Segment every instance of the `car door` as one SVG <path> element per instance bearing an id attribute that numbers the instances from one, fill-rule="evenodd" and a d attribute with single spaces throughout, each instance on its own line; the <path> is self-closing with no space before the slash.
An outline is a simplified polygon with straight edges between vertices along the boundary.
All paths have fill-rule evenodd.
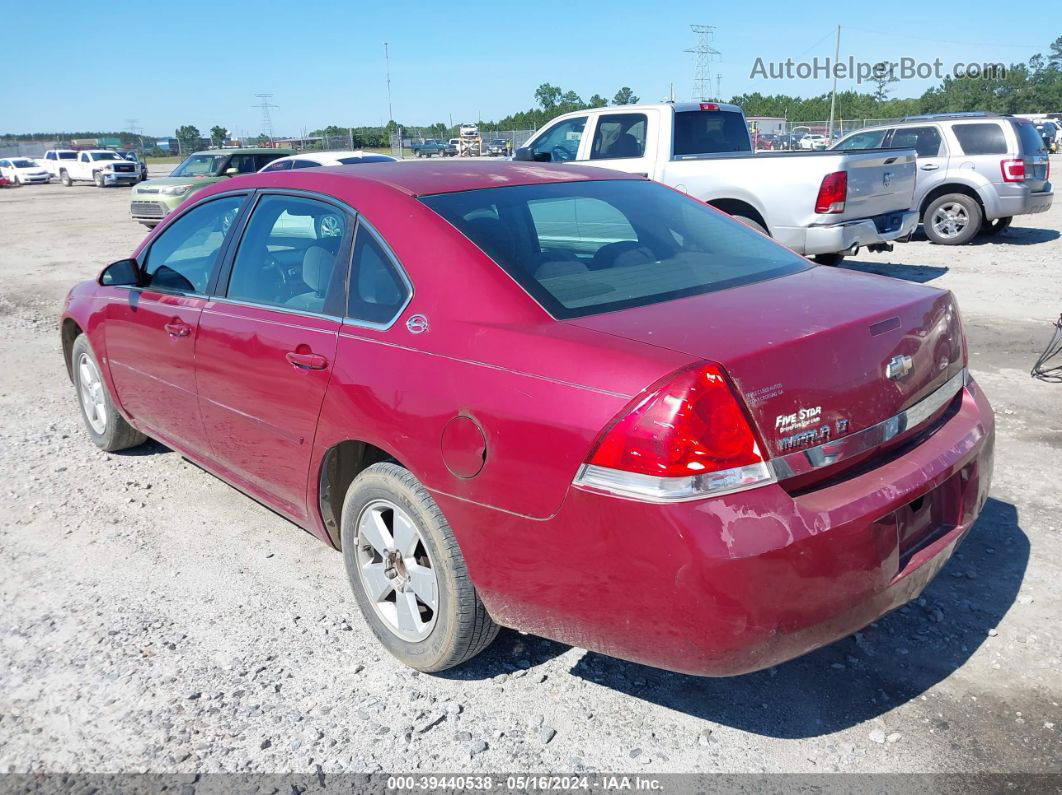
<path id="1" fill-rule="evenodd" d="M 318 416 L 331 373 L 343 311 L 343 296 L 354 217 L 347 209 L 324 198 L 280 192 L 264 192 L 257 198 L 216 291 L 203 310 L 196 345 L 196 376 L 200 411 L 215 459 L 239 485 L 297 521 L 307 516 L 305 497 L 306 478 Z"/>
<path id="2" fill-rule="evenodd" d="M 885 142 L 885 148 L 894 149 L 912 149 L 916 150 L 918 171 L 914 206 L 920 206 L 922 198 L 947 179 L 949 152 L 939 127 L 935 125 L 900 127 L 892 129 Z"/>
<path id="3" fill-rule="evenodd" d="M 168 224 L 140 257 L 143 279 L 142 287 L 110 287 L 103 327 L 107 361 L 120 405 L 146 433 L 188 451 L 209 454 L 196 399 L 194 367 L 194 347 L 199 320 L 211 281 L 215 278 L 231 227 L 246 199 L 246 193 L 215 198 L 192 207 Z"/>
<path id="4" fill-rule="evenodd" d="M 650 132 L 647 114 L 643 112 L 632 113 L 603 113 L 595 116 L 592 128 L 590 148 L 585 155 L 594 165 L 649 176 L 652 169 L 652 158 L 650 154 L 655 151 L 655 141 L 648 143 L 648 135 L 655 135 L 656 124 Z"/>

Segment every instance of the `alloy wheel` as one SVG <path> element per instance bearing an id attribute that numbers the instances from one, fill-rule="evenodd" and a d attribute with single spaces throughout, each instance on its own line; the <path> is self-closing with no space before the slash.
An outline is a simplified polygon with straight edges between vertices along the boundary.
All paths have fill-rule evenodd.
<path id="1" fill-rule="evenodd" d="M 953 238 L 961 234 L 969 223 L 970 219 L 965 207 L 956 202 L 947 202 L 936 209 L 932 216 L 931 222 L 934 229 L 942 238 Z"/>
<path id="2" fill-rule="evenodd" d="M 410 516 L 398 505 L 388 500 L 379 499 L 371 502 L 362 509 L 357 521 L 357 548 L 356 557 L 361 586 L 384 624 L 392 633 L 406 641 L 419 642 L 427 639 L 435 625 L 438 610 L 439 588 L 438 578 L 420 531 Z"/>
<path id="3" fill-rule="evenodd" d="M 82 353 L 78 361 L 78 389 L 85 416 L 93 431 L 101 436 L 107 429 L 107 411 L 103 383 L 96 365 L 86 353 Z"/>

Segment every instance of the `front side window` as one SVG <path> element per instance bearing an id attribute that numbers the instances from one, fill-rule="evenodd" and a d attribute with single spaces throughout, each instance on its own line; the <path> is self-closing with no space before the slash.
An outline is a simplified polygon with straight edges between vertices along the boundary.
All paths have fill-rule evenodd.
<path id="1" fill-rule="evenodd" d="M 637 113 L 633 114 L 608 114 L 599 117 L 591 146 L 590 159 L 635 158 L 644 156 L 645 151 L 647 118 L 645 114 Z"/>
<path id="2" fill-rule="evenodd" d="M 226 236 L 244 200 L 244 196 L 232 196 L 209 201 L 190 210 L 171 223 L 152 244 L 143 265 L 146 287 L 190 293 L 204 293 L 208 286 Z"/>
<path id="3" fill-rule="evenodd" d="M 382 245 L 365 225 L 361 225 L 358 230 L 353 253 L 348 299 L 347 316 L 352 319 L 378 325 L 387 325 L 398 315 L 409 297 L 409 288 L 399 275 L 397 268 Z"/>
<path id="4" fill-rule="evenodd" d="M 953 131 L 965 155 L 992 154 L 1006 154 L 1008 150 L 1003 130 L 1000 124 L 993 122 L 987 123 L 976 123 L 954 124 Z"/>
<path id="5" fill-rule="evenodd" d="M 893 149 L 915 149 L 918 157 L 934 157 L 941 154 L 942 137 L 937 128 L 931 126 L 921 127 L 899 128 L 895 130 L 890 140 L 888 148 Z"/>
<path id="6" fill-rule="evenodd" d="M 423 197 L 422 202 L 446 219 L 503 268 L 555 318 L 564 319 L 665 301 L 778 277 L 812 267 L 803 258 L 702 203 L 651 181 L 617 180 L 542 184 L 452 193 Z"/>
<path id="7" fill-rule="evenodd" d="M 240 241 L 229 280 L 227 296 L 233 300 L 323 314 L 333 279 L 343 282 L 342 269 L 337 267 L 349 222 L 346 213 L 329 204 L 315 200 L 279 195 L 266 195 L 257 203 Z"/>
<path id="8" fill-rule="evenodd" d="M 852 135 L 839 142 L 833 149 L 843 151 L 881 148 L 888 129 L 882 129 L 861 132 Z"/>
<path id="9" fill-rule="evenodd" d="M 217 176 L 223 157 L 216 155 L 196 154 L 190 156 L 177 167 L 169 176 L 174 177 L 188 177 Z"/>
<path id="10" fill-rule="evenodd" d="M 56 160 L 56 156 L 55 152 L 51 151 L 50 151 L 46 153 L 45 159 L 50 160 Z"/>
<path id="11" fill-rule="evenodd" d="M 532 144 L 532 150 L 535 155 L 549 155 L 549 159 L 556 162 L 564 162 L 574 160 L 577 155 L 582 136 L 587 120 L 586 115 L 561 121 L 550 128 Z"/>

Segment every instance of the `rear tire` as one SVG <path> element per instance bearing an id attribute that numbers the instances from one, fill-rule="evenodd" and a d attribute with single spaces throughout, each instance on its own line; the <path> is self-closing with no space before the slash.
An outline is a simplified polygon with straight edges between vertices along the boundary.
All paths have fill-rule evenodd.
<path id="1" fill-rule="evenodd" d="M 365 469 L 351 484 L 344 499 L 341 522 L 342 546 L 347 573 L 359 607 L 377 639 L 390 653 L 407 666 L 426 672 L 440 671 L 457 666 L 483 651 L 495 638 L 499 628 L 488 615 L 472 583 L 460 549 L 448 523 L 430 494 L 409 471 L 394 463 L 377 463 Z"/>
<path id="2" fill-rule="evenodd" d="M 756 230 L 769 237 L 770 237 L 770 234 L 766 228 L 757 220 L 748 216 L 737 214 L 732 214 L 733 218 Z"/>
<path id="3" fill-rule="evenodd" d="M 811 259 L 819 264 L 827 266 L 837 266 L 844 260 L 846 255 L 842 253 L 836 252 L 833 253 L 813 255 Z"/>
<path id="4" fill-rule="evenodd" d="M 926 236 L 934 243 L 942 245 L 963 245 L 972 240 L 979 232 L 981 228 L 983 215 L 980 207 L 976 200 L 965 194 L 957 193 L 940 196 L 927 207 L 922 220 Z"/>
<path id="5" fill-rule="evenodd" d="M 85 335 L 81 334 L 74 341 L 71 354 L 71 370 L 79 406 L 88 435 L 96 446 L 107 452 L 114 452 L 137 446 L 145 442 L 147 437 L 132 427 L 114 407 L 97 360 Z"/>

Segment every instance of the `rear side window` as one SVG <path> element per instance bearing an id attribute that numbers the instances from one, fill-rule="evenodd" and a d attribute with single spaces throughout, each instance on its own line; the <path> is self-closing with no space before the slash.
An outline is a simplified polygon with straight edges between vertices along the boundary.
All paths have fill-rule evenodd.
<path id="1" fill-rule="evenodd" d="M 60 152 L 59 155 L 59 159 L 66 160 L 71 160 L 76 159 L 76 153 L 72 152 Z"/>
<path id="2" fill-rule="evenodd" d="M 276 171 L 289 170 L 292 168 L 292 161 L 288 160 L 280 160 L 272 163 L 262 169 L 263 173 L 268 173 Z"/>
<path id="3" fill-rule="evenodd" d="M 1006 154 L 1008 150 L 1004 133 L 1000 123 L 967 123 L 953 125 L 953 131 L 965 155 L 993 154 Z"/>
<path id="4" fill-rule="evenodd" d="M 319 166 L 321 164 L 308 160 L 295 160 L 292 163 L 291 169 L 297 169 L 310 168 Z"/>
<path id="5" fill-rule="evenodd" d="M 773 278 L 810 267 L 807 261 L 762 235 L 697 201 L 651 181 L 618 180 L 543 184 L 463 192 L 424 197 L 422 202 L 445 218 L 505 270 L 555 318 L 564 319 L 654 303 Z"/>
<path id="6" fill-rule="evenodd" d="M 610 114 L 599 116 L 591 147 L 590 159 L 635 158 L 644 156 L 647 120 L 645 114 Z"/>
<path id="7" fill-rule="evenodd" d="M 935 157 L 941 153 L 942 138 L 939 131 L 933 126 L 921 127 L 897 128 L 894 132 L 889 142 L 888 149 L 915 149 L 918 156 L 923 157 Z"/>
<path id="8" fill-rule="evenodd" d="M 399 314 L 410 294 L 409 288 L 400 276 L 397 268 L 382 245 L 365 225 L 360 225 L 357 232 L 351 267 L 347 317 L 374 325 L 387 325 Z"/>
<path id="9" fill-rule="evenodd" d="M 151 288 L 193 293 L 205 293 L 227 233 L 244 199 L 243 195 L 209 201 L 189 211 L 169 225 L 151 245 L 144 263 L 144 272 L 147 284 Z"/>
<path id="10" fill-rule="evenodd" d="M 730 111 L 698 111 L 675 112 L 674 117 L 674 153 L 676 157 L 733 152 L 743 152 L 751 150 L 750 138 L 746 124 L 741 114 Z"/>
<path id="11" fill-rule="evenodd" d="M 1032 123 L 1025 123 L 1019 122 L 1014 125 L 1018 133 L 1022 154 L 1028 155 L 1033 154 L 1046 154 L 1047 152 L 1044 139 Z"/>

